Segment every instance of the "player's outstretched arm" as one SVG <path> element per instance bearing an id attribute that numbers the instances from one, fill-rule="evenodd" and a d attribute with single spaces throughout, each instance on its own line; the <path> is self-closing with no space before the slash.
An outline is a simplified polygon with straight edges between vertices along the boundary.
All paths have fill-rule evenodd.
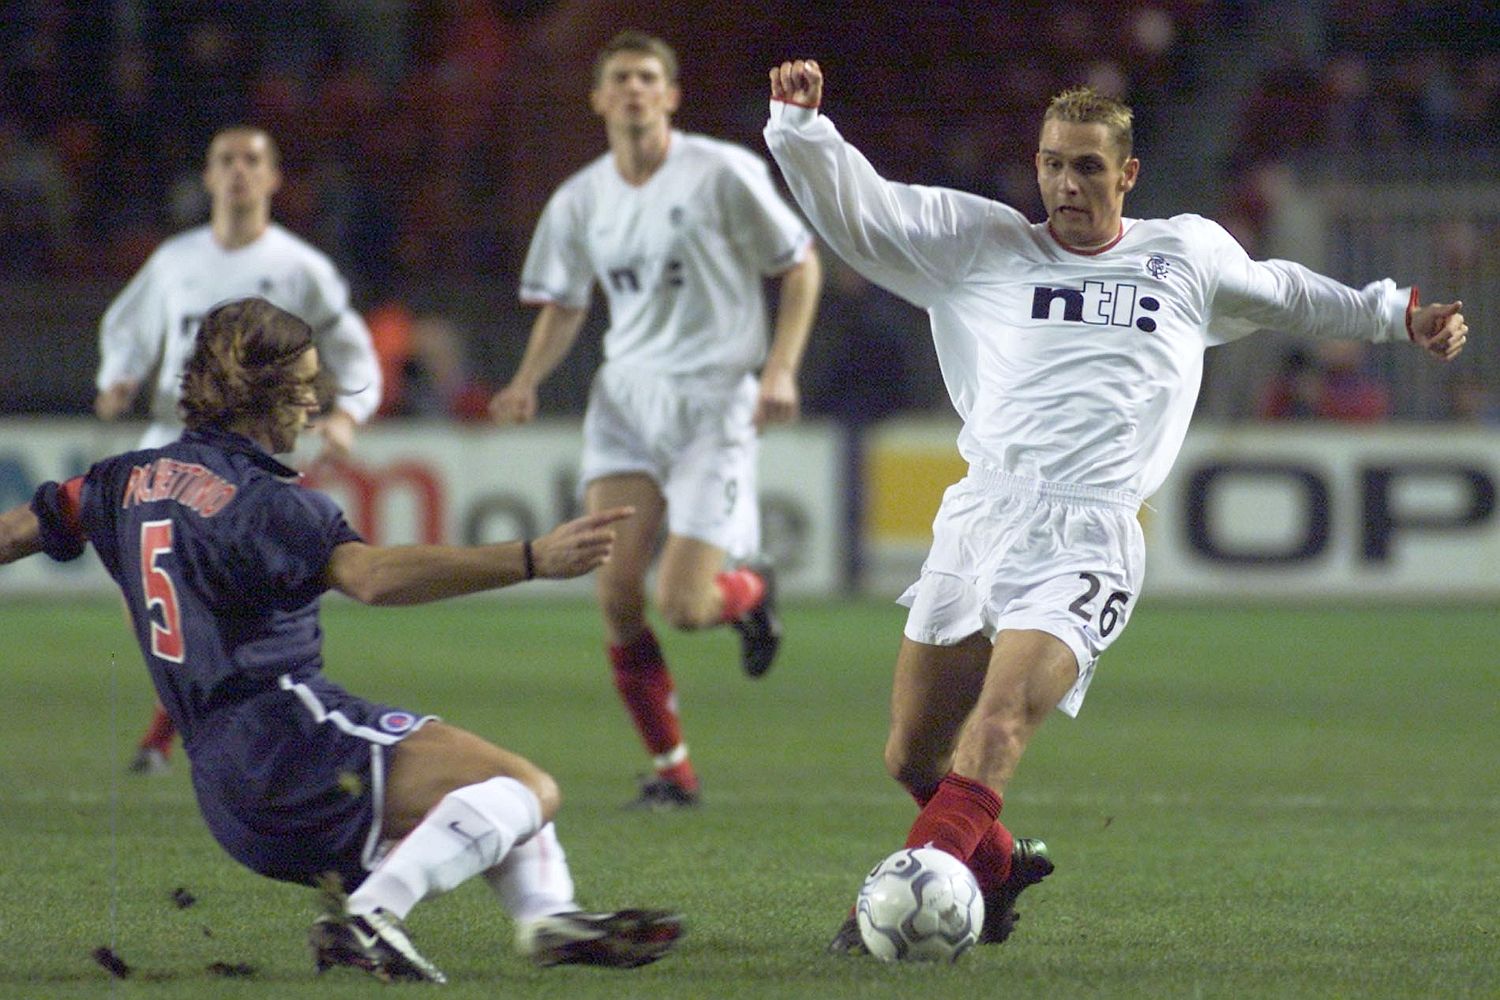
<path id="1" fill-rule="evenodd" d="M 810 108 L 820 107 L 823 89 L 823 77 L 818 63 L 814 60 L 797 59 L 785 61 L 770 70 L 771 99 Z"/>
<path id="2" fill-rule="evenodd" d="M 424 603 L 511 585 L 532 578 L 562 579 L 583 575 L 605 562 L 611 554 L 615 536 L 612 525 L 635 512 L 627 506 L 589 515 L 565 523 L 528 543 L 516 541 L 480 546 L 412 545 L 384 547 L 348 541 L 334 550 L 326 571 L 329 586 L 367 605 L 404 605 Z"/>
<path id="3" fill-rule="evenodd" d="M 1409 329 L 1413 342 L 1440 361 L 1452 361 L 1462 351 L 1467 339 L 1468 326 L 1462 313 L 1462 300 L 1449 303 L 1435 303 L 1413 310 L 1409 317 Z"/>
<path id="4" fill-rule="evenodd" d="M 0 565 L 12 562 L 41 551 L 39 521 L 29 505 L 21 505 L 0 514 Z"/>

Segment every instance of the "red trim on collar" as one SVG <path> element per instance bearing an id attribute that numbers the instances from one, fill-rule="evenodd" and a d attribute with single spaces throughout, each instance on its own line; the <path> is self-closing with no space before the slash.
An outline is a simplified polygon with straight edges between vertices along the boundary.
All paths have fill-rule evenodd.
<path id="1" fill-rule="evenodd" d="M 1092 249 L 1080 249 L 1072 247 L 1063 241 L 1053 228 L 1049 217 L 1047 224 L 1047 230 L 1057 244 L 1066 251 L 1081 256 L 1094 256 L 1105 252 L 1113 248 L 1122 240 L 1125 233 L 1122 219 L 1120 223 L 1120 230 L 1115 239 L 1103 246 Z"/>

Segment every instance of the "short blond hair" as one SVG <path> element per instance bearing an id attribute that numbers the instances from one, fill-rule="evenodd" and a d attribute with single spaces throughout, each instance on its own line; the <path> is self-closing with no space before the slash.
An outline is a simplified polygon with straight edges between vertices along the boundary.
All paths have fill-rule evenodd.
<path id="1" fill-rule="evenodd" d="M 1079 124 L 1102 124 L 1110 131 L 1122 153 L 1122 161 L 1131 157 L 1133 146 L 1133 111 L 1128 105 L 1087 85 L 1080 85 L 1065 90 L 1053 97 L 1048 106 L 1043 119 Z"/>
<path id="2" fill-rule="evenodd" d="M 610 59 L 623 52 L 654 57 L 661 62 L 667 81 L 673 84 L 677 83 L 679 64 L 675 50 L 662 39 L 634 29 L 627 29 L 614 36 L 597 54 L 594 65 L 594 87 L 598 88 L 603 81 L 604 68 Z"/>

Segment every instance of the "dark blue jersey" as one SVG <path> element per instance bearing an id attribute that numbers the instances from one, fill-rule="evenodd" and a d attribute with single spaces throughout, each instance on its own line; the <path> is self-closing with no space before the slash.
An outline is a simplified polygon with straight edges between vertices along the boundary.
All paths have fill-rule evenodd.
<path id="1" fill-rule="evenodd" d="M 321 633 L 317 618 L 319 597 L 327 588 L 326 567 L 335 546 L 360 539 L 330 497 L 299 485 L 297 473 L 242 436 L 222 431 L 189 431 L 168 446 L 127 453 L 100 461 L 79 479 L 42 485 L 31 504 L 41 524 L 42 549 L 56 560 L 74 559 L 89 541 L 124 594 L 160 701 L 176 724 L 190 753 L 207 716 L 274 687 L 283 674 L 302 681 L 321 670 Z"/>

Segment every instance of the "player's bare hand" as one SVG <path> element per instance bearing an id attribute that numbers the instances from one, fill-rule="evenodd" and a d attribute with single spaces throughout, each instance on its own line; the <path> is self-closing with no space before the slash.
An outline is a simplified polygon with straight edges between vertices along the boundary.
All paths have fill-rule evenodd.
<path id="1" fill-rule="evenodd" d="M 116 382 L 98 393 L 94 405 L 95 413 L 102 420 L 113 421 L 127 411 L 133 403 L 141 380 L 133 379 Z"/>
<path id="2" fill-rule="evenodd" d="M 1439 360 L 1452 361 L 1462 351 L 1467 339 L 1468 327 L 1462 312 L 1462 301 L 1450 303 L 1435 303 L 1416 309 L 1410 316 L 1410 328 L 1414 342 Z"/>
<path id="3" fill-rule="evenodd" d="M 587 515 L 562 524 L 531 542 L 536 577 L 559 579 L 581 576 L 609 560 L 615 539 L 613 524 L 636 513 L 634 507 L 619 507 Z"/>
<path id="4" fill-rule="evenodd" d="M 495 394 L 488 405 L 489 413 L 494 422 L 504 425 L 529 423 L 535 417 L 538 407 L 536 388 L 523 384 L 512 382 Z"/>
<path id="5" fill-rule="evenodd" d="M 795 378 L 787 371 L 767 369 L 762 375 L 753 421 L 757 431 L 771 425 L 790 423 L 797 420 L 800 412 L 800 397 Z"/>
<path id="6" fill-rule="evenodd" d="M 313 426 L 313 431 L 322 439 L 322 447 L 317 460 L 321 462 L 343 462 L 348 460 L 352 454 L 356 423 L 353 417 L 345 411 L 336 409 L 317 419 Z"/>
<path id="7" fill-rule="evenodd" d="M 786 61 L 769 71 L 772 99 L 806 107 L 815 108 L 820 106 L 823 89 L 823 76 L 817 61 L 799 59 Z"/>

